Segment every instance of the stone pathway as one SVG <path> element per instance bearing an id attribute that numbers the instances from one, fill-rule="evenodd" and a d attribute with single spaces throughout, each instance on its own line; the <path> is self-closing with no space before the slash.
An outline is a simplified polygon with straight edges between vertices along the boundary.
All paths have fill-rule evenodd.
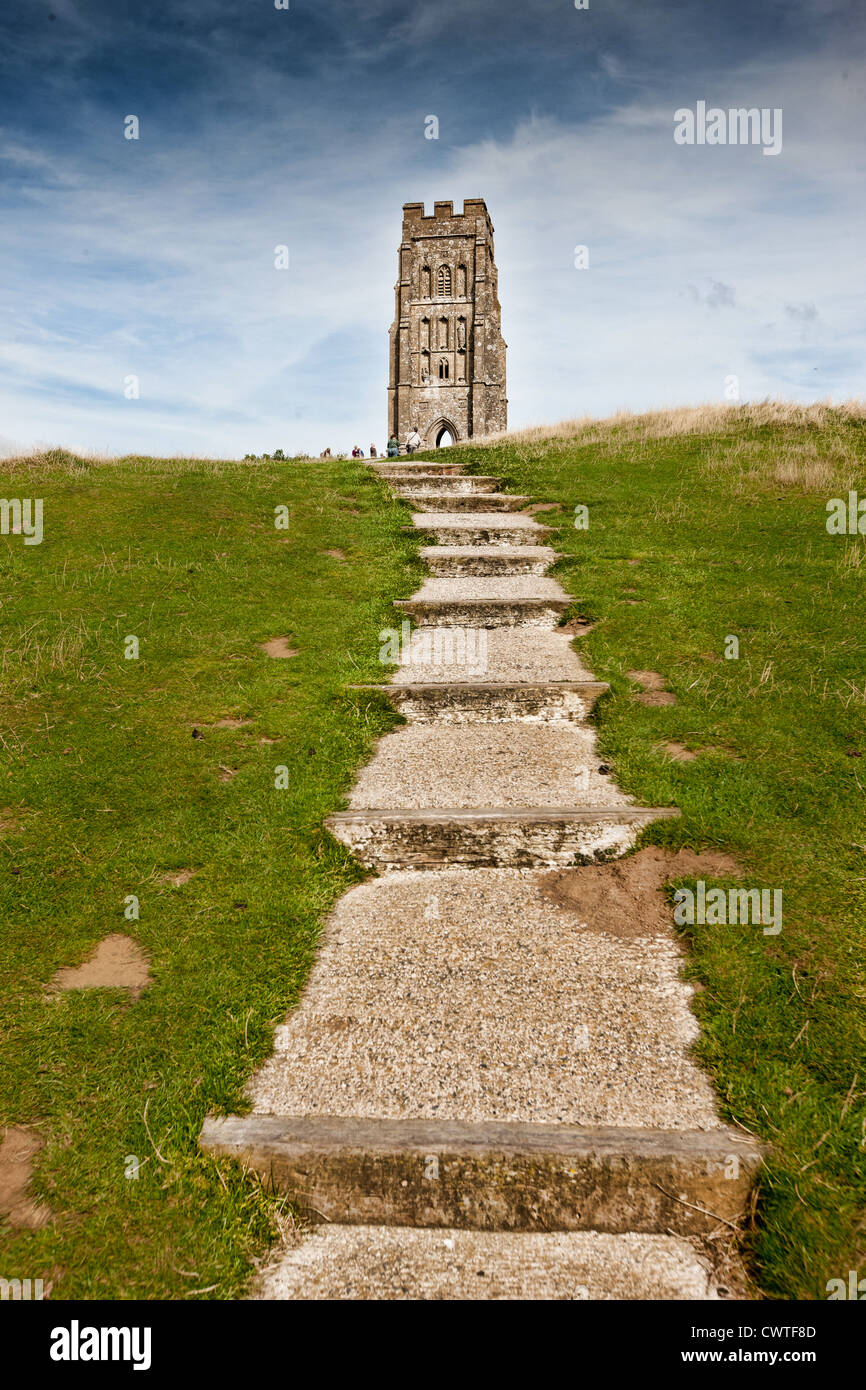
<path id="1" fill-rule="evenodd" d="M 530 499 L 498 493 L 498 479 L 463 476 L 460 464 L 399 461 L 370 465 L 416 508 L 412 524 L 438 541 L 422 551 L 432 576 L 397 611 L 417 623 L 400 666 L 383 690 L 409 722 L 383 737 L 330 830 L 379 876 L 349 891 L 335 907 L 304 997 L 275 1037 L 275 1050 L 250 1083 L 251 1115 L 207 1120 L 200 1140 L 205 1151 L 237 1156 L 307 1211 L 314 1229 L 264 1270 L 257 1296 L 265 1298 L 713 1298 L 720 1295 L 706 1254 L 708 1237 L 730 1228 L 744 1209 L 761 1153 L 750 1137 L 721 1123 L 710 1083 L 689 1055 L 697 1030 L 673 935 L 604 933 L 547 890 L 557 872 L 581 857 L 624 852 L 647 823 L 677 810 L 635 806 L 600 762 L 588 714 L 605 685 L 593 679 L 556 623 L 571 599 L 545 572 L 556 560 L 549 529 L 518 510 Z"/>

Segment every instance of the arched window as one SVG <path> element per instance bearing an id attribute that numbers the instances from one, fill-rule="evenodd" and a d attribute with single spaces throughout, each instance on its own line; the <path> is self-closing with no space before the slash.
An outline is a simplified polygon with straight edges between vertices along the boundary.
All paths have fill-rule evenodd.
<path id="1" fill-rule="evenodd" d="M 449 378 L 449 364 L 447 359 L 440 359 L 438 371 L 440 380 L 445 380 Z"/>
<path id="2" fill-rule="evenodd" d="M 457 293 L 458 297 L 465 297 L 466 293 L 466 268 L 464 264 L 457 267 Z"/>
<path id="3" fill-rule="evenodd" d="M 428 348 L 430 345 L 430 321 L 426 317 L 421 320 L 421 344 L 422 348 Z"/>
<path id="4" fill-rule="evenodd" d="M 421 354 L 420 361 L 420 371 L 422 384 L 429 382 L 430 374 L 430 355 L 428 351 L 424 350 Z"/>
<path id="5" fill-rule="evenodd" d="M 442 265 L 437 272 L 437 295 L 441 296 L 445 295 L 450 296 L 452 291 L 452 283 L 450 267 Z"/>
<path id="6" fill-rule="evenodd" d="M 431 293 L 431 275 L 430 268 L 425 266 L 421 271 L 421 297 L 429 298 Z"/>
<path id="7" fill-rule="evenodd" d="M 443 317 L 438 320 L 438 341 L 437 345 L 440 349 L 447 348 L 449 344 L 448 337 L 448 322 L 447 318 Z"/>

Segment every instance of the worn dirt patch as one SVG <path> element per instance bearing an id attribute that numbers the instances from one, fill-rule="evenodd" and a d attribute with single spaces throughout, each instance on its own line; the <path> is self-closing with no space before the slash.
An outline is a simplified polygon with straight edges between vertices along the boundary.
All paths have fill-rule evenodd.
<path id="1" fill-rule="evenodd" d="M 237 769 L 233 769 L 227 766 L 228 765 L 219 764 L 219 780 L 224 783 L 230 781 L 233 777 L 237 775 Z"/>
<path id="2" fill-rule="evenodd" d="M 4 807 L 0 809 L 0 835 L 19 834 L 22 828 L 16 817 L 15 813 L 11 807 Z"/>
<path id="3" fill-rule="evenodd" d="M 724 877 L 742 873 L 739 864 L 732 856 L 715 852 L 700 852 L 684 849 L 675 852 L 652 846 L 632 856 L 605 864 L 565 870 L 540 880 L 542 896 L 578 915 L 582 929 L 629 939 L 654 935 L 670 935 L 672 912 L 662 893 L 664 885 L 674 878 L 701 875 Z"/>
<path id="4" fill-rule="evenodd" d="M 665 689 L 666 680 L 660 673 L 643 670 L 628 670 L 625 674 L 631 680 L 642 686 L 642 693 L 635 694 L 634 698 L 640 703 L 649 706 L 665 706 L 677 704 L 677 696 Z"/>
<path id="5" fill-rule="evenodd" d="M 92 988 L 123 988 L 128 990 L 132 1000 L 137 999 L 151 979 L 147 957 L 135 941 L 121 933 L 114 933 L 105 938 L 78 967 L 63 967 L 57 971 L 49 985 L 49 993 Z"/>
<path id="6" fill-rule="evenodd" d="M 0 1216 L 6 1219 L 13 1228 L 37 1229 L 45 1225 L 52 1217 L 48 1206 L 34 1202 L 29 1190 L 32 1179 L 33 1160 L 44 1145 L 44 1139 L 32 1128 L 21 1126 L 9 1126 L 4 1129 L 0 1149 Z"/>
<path id="7" fill-rule="evenodd" d="M 641 559 L 629 559 L 626 563 L 630 566 L 635 566 L 641 563 Z"/>
<path id="8" fill-rule="evenodd" d="M 336 549 L 326 549 L 320 552 L 320 553 L 343 561 L 346 558 L 344 552 L 338 548 Z"/>
<path id="9" fill-rule="evenodd" d="M 269 656 L 273 658 L 289 658 L 299 654 L 299 649 L 294 649 L 289 646 L 289 638 L 281 637 L 270 639 L 267 643 L 260 644 L 260 648 Z"/>
<path id="10" fill-rule="evenodd" d="M 666 680 L 660 673 L 651 671 L 630 669 L 625 672 L 627 678 L 642 686 L 645 691 L 665 690 Z"/>
<path id="11" fill-rule="evenodd" d="M 195 875 L 196 871 L 189 869 L 183 869 L 174 871 L 168 872 L 157 875 L 157 880 L 173 887 L 182 887 Z"/>
<path id="12" fill-rule="evenodd" d="M 671 741 L 659 745 L 659 750 L 675 761 L 690 761 L 696 759 L 699 754 L 680 743 L 675 741 Z"/>
<path id="13" fill-rule="evenodd" d="M 281 737 L 261 736 L 258 741 L 261 745 L 275 744 L 281 741 Z"/>
<path id="14" fill-rule="evenodd" d="M 534 515 L 541 512 L 554 511 L 561 510 L 561 505 L 552 503 L 535 503 L 527 506 L 521 509 L 524 515 Z"/>
<path id="15" fill-rule="evenodd" d="M 568 632 L 575 636 L 582 636 L 593 630 L 597 623 L 581 618 L 575 618 L 562 625 L 561 630 Z"/>
<path id="16" fill-rule="evenodd" d="M 717 663 L 721 661 L 721 657 L 715 653 L 711 652 L 706 652 L 699 654 L 701 655 L 701 659 Z"/>

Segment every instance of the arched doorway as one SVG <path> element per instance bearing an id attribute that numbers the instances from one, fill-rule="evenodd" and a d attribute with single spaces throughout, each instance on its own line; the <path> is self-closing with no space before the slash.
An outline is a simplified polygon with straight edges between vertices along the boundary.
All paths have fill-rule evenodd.
<path id="1" fill-rule="evenodd" d="M 451 428 L 447 425 L 443 425 L 439 430 L 436 437 L 436 447 L 439 448 L 449 447 L 455 443 L 455 437 Z"/>

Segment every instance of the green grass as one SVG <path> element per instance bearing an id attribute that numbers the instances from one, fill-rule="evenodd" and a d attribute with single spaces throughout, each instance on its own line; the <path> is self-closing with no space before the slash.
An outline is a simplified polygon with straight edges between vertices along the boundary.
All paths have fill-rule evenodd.
<path id="1" fill-rule="evenodd" d="M 415 588 L 414 544 L 399 531 L 407 515 L 353 462 L 228 464 L 130 459 L 94 466 L 58 453 L 3 473 L 0 495 L 45 497 L 45 540 L 37 548 L 0 536 L 0 912 L 4 923 L 2 1121 L 35 1124 L 46 1138 L 33 1185 L 56 1219 L 37 1233 L 2 1230 L 2 1276 L 50 1280 L 54 1297 L 230 1298 L 243 1292 L 252 1258 L 266 1248 L 280 1219 L 277 1204 L 232 1164 L 202 1157 L 195 1144 L 206 1112 L 241 1108 L 244 1082 L 271 1047 L 272 1028 L 299 996 L 325 912 L 360 872 L 320 827 L 392 718 L 381 702 L 345 696 L 346 682 L 379 680 L 377 631 L 395 623 L 389 601 Z M 702 1031 L 699 1053 L 714 1078 L 724 1113 L 772 1145 L 746 1246 L 754 1277 L 768 1297 L 824 1298 L 826 1280 L 864 1269 L 866 850 L 866 538 L 827 535 L 825 501 L 854 487 L 866 493 L 866 425 L 862 411 L 758 407 L 611 421 L 449 453 L 562 510 L 539 517 L 561 524 L 559 576 L 596 628 L 579 642 L 594 673 L 613 687 L 596 711 L 601 748 L 623 786 L 645 804 L 679 804 L 683 819 L 650 827 L 644 840 L 734 853 L 750 886 L 783 889 L 784 927 L 774 938 L 751 926 L 683 928 Z M 58 966 L 76 964 L 109 932 L 126 931 L 149 953 L 154 983 L 134 1005 L 122 991 L 73 992 L 47 1004 L 42 993 Z M 679 702 L 652 709 L 632 701 L 628 668 L 661 671 Z M 298 657 L 273 661 L 258 644 L 290 633 Z M 701 753 L 694 762 L 674 763 L 659 748 L 672 739 Z M 196 874 L 178 889 L 161 876 L 181 868 Z M 589 531 L 572 526 L 575 505 L 589 506 Z M 273 528 L 277 504 L 291 511 L 288 533 Z M 139 636 L 139 660 L 123 659 L 126 635 Z M 123 918 L 127 895 L 140 897 L 140 919 Z M 274 789 L 276 766 L 290 768 L 290 789 Z M 138 1180 L 125 1178 L 128 1154 L 142 1161 Z M 728 635 L 739 637 L 739 659 L 724 659 Z"/>
<path id="2" fill-rule="evenodd" d="M 133 458 L 93 465 L 57 452 L 3 469 L 0 496 L 44 498 L 44 543 L 28 547 L 15 535 L 0 536 L 0 911 L 3 923 L 1 1122 L 35 1124 L 47 1141 L 36 1165 L 34 1192 L 54 1213 L 52 1224 L 33 1232 L 0 1227 L 2 1277 L 44 1278 L 54 1297 L 168 1298 L 237 1296 L 280 1219 L 277 1205 L 231 1163 L 208 1160 L 195 1145 L 206 1112 L 242 1108 L 244 1080 L 272 1047 L 272 1029 L 299 996 L 324 914 L 360 871 L 321 827 L 391 718 L 380 701 L 355 700 L 342 692 L 346 682 L 382 680 L 376 633 L 394 622 L 390 600 L 414 589 L 413 543 L 399 532 L 407 516 L 363 466 L 343 461 L 242 464 Z M 134 1005 L 122 990 L 73 991 L 46 1003 L 42 992 L 59 966 L 79 964 L 108 933 L 128 933 L 150 956 L 153 983 Z M 289 633 L 298 656 L 272 660 L 258 644 Z M 172 887 L 162 876 L 181 869 L 196 871 L 184 887 Z M 139 638 L 139 659 L 124 659 L 126 635 Z M 275 529 L 276 506 L 289 507 L 289 530 Z M 129 894 L 141 901 L 138 921 L 123 916 Z M 289 768 L 289 789 L 275 789 L 276 767 Z M 140 1160 L 138 1179 L 127 1178 L 130 1154 Z M 239 727 L 215 727 L 222 718 L 243 720 Z"/>
<path id="3" fill-rule="evenodd" d="M 642 842 L 723 850 L 738 856 L 747 886 L 783 889 L 782 934 L 765 937 L 760 926 L 684 927 L 703 1035 L 698 1052 L 715 1080 L 724 1113 L 772 1145 L 747 1250 L 758 1285 L 769 1298 L 825 1298 L 825 1281 L 866 1269 L 866 1046 L 866 891 L 866 538 L 828 535 L 826 502 L 854 487 L 866 495 L 866 417 L 863 410 L 764 406 L 615 420 L 448 452 L 476 472 L 502 475 L 507 487 L 562 507 L 537 519 L 560 524 L 558 576 L 576 599 L 575 611 L 599 623 L 580 643 L 595 677 L 611 682 L 611 693 L 597 707 L 600 748 L 622 786 L 644 804 L 678 804 L 683 818 L 651 827 Z M 634 702 L 627 669 L 660 671 L 679 700 L 675 706 L 653 709 Z M 694 762 L 673 762 L 658 747 L 670 739 L 701 753 Z M 578 503 L 589 507 L 589 530 L 575 530 L 572 519 Z M 739 638 L 739 659 L 724 658 L 728 634 Z"/>

